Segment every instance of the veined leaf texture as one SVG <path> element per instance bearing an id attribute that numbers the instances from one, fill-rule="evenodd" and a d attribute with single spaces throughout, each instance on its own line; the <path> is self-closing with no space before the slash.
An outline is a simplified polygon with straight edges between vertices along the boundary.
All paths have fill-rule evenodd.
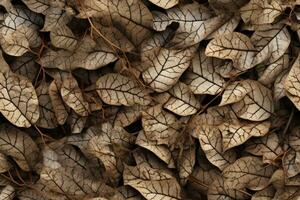
<path id="1" fill-rule="evenodd" d="M 0 0 L 0 196 L 0 200 L 229 200 L 300 200 L 300 0 Z"/>

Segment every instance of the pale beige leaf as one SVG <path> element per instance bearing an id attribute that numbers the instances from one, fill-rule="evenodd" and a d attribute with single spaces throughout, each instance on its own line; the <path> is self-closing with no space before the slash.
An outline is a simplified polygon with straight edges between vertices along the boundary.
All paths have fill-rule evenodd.
<path id="1" fill-rule="evenodd" d="M 37 146 L 34 142 L 27 134 L 16 128 L 6 124 L 2 124 L 0 128 L 0 150 L 3 154 L 11 156 L 17 163 L 20 167 L 21 169 L 25 171 L 29 171 L 34 168 L 37 161 L 39 151 Z"/>
<path id="2" fill-rule="evenodd" d="M 7 186 L 3 188 L 0 194 L 0 199 L 3 200 L 13 200 L 16 194 L 15 188 L 13 186 L 9 185 L 7 185 Z"/>
<path id="3" fill-rule="evenodd" d="M 57 120 L 58 124 L 63 125 L 67 119 L 69 114 L 68 113 L 69 109 L 65 104 L 60 94 L 60 91 L 61 83 L 56 83 L 59 81 L 53 80 L 49 86 L 49 96 L 51 100 L 51 102 L 53 106 L 53 110 Z"/>
<path id="4" fill-rule="evenodd" d="M 240 200 L 249 199 L 249 195 L 247 195 L 246 191 L 239 189 L 233 188 L 232 185 L 227 182 L 226 181 L 222 176 L 219 176 L 215 178 L 215 179 L 209 186 L 208 193 L 207 195 L 209 200 L 221 200 L 219 199 L 226 200 L 234 200 L 238 199 Z"/>
<path id="5" fill-rule="evenodd" d="M 109 73 L 97 79 L 96 85 L 97 91 L 101 99 L 106 103 L 112 105 L 120 105 L 131 106 L 135 104 L 146 105 L 148 105 L 151 101 L 149 94 L 135 82 L 128 77 L 115 73 Z"/>
<path id="6" fill-rule="evenodd" d="M 0 70 L 0 72 L 4 72 L 2 73 L 9 71 L 10 69 L 10 67 L 7 63 L 3 56 L 3 52 L 1 50 L 0 52 L 0 65 L 2 66 Z"/>
<path id="7" fill-rule="evenodd" d="M 26 5 L 29 9 L 37 13 L 43 13 L 47 12 L 47 11 L 50 7 L 51 3 L 50 5 L 49 0 L 22 0 Z"/>
<path id="8" fill-rule="evenodd" d="M 164 31 L 167 29 L 167 25 L 168 26 L 172 23 L 172 19 L 171 21 L 167 14 L 160 12 L 156 11 L 152 11 L 153 19 L 153 29 L 157 31 Z"/>
<path id="9" fill-rule="evenodd" d="M 138 136 L 136 140 L 136 144 L 152 152 L 159 158 L 167 164 L 169 168 L 175 168 L 175 164 L 174 160 L 172 156 L 172 153 L 168 147 L 164 145 L 160 145 L 158 144 L 154 141 L 148 139 L 147 136 L 148 135 L 145 135 L 143 131 L 141 131 Z"/>
<path id="10" fill-rule="evenodd" d="M 173 7 L 179 3 L 179 0 L 171 0 L 167 1 L 163 0 L 149 0 L 149 1 L 158 6 L 164 9 L 168 9 L 172 7 Z"/>
<path id="11" fill-rule="evenodd" d="M 139 191 L 147 200 L 153 199 L 158 199 L 177 200 L 181 199 L 181 190 L 180 186 L 175 178 L 170 171 L 163 170 L 151 168 L 148 164 L 141 164 L 134 167 L 125 165 L 123 174 L 124 184 L 132 187 Z"/>
<path id="12" fill-rule="evenodd" d="M 256 65 L 263 62 L 272 63 L 276 61 L 281 57 L 282 57 L 287 50 L 289 46 L 291 39 L 290 35 L 285 25 L 286 24 L 279 24 L 281 23 L 270 26 L 271 25 L 266 25 L 257 29 L 251 37 L 251 41 L 254 46 L 258 51 L 254 58 L 253 65 Z"/>
<path id="13" fill-rule="evenodd" d="M 274 162 L 279 156 L 283 154 L 283 150 L 279 143 L 279 139 L 276 133 L 271 133 L 263 137 L 256 138 L 246 142 L 245 145 L 245 151 L 257 156 L 263 156 L 263 162 L 269 164 Z"/>
<path id="14" fill-rule="evenodd" d="M 283 167 L 286 177 L 289 178 L 293 177 L 300 173 L 300 153 L 294 150 L 295 149 L 291 149 L 284 155 L 283 160 Z"/>
<path id="15" fill-rule="evenodd" d="M 274 100 L 277 101 L 285 96 L 286 96 L 285 86 L 285 82 L 288 75 L 288 71 L 287 70 L 283 71 L 280 75 L 278 75 L 274 83 L 274 87 L 273 92 Z"/>
<path id="16" fill-rule="evenodd" d="M 144 200 L 144 198 L 134 189 L 129 186 L 122 186 L 118 188 L 118 190 L 126 200 Z"/>
<path id="17" fill-rule="evenodd" d="M 157 105 L 155 106 L 150 108 L 143 112 L 142 113 L 142 124 L 145 134 L 149 140 L 156 141 L 158 145 L 162 144 L 173 145 L 178 139 L 181 134 L 179 133 L 180 124 L 179 122 L 174 115 L 163 110 L 162 109 L 161 105 Z"/>
<path id="18" fill-rule="evenodd" d="M 26 78 L 20 75 L 15 74 L 11 72 L 5 73 L 0 73 L 0 111 L 3 115 L 6 118 L 15 125 L 19 127 L 29 127 L 36 122 L 39 118 L 39 104 L 37 95 L 33 86 L 30 81 Z"/>
<path id="19" fill-rule="evenodd" d="M 168 91 L 171 96 L 168 101 L 164 104 L 164 108 L 178 115 L 183 116 L 187 116 L 195 114 L 199 109 L 200 107 L 200 103 L 199 101 L 193 94 L 190 90 L 188 86 L 181 82 L 178 82 L 177 84 Z"/>
<path id="20" fill-rule="evenodd" d="M 228 34 L 233 33 L 235 29 L 238 25 L 240 21 L 240 16 L 238 15 L 236 15 L 231 18 L 228 18 L 228 19 L 224 24 L 211 34 L 208 37 L 208 39 L 210 39 L 218 37 L 224 34 Z M 213 0 L 216 1 L 220 1 L 218 0 Z M 233 1 L 235 0 L 231 0 L 229 1 Z"/>
<path id="21" fill-rule="evenodd" d="M 257 51 L 254 47 L 249 38 L 245 35 L 237 32 L 232 32 L 234 33 L 225 34 L 211 40 L 207 46 L 205 52 L 206 56 L 219 58 L 222 59 L 229 59 L 233 61 L 233 66 L 238 69 L 243 71 L 251 68 L 255 65 L 252 64 L 253 62 L 254 57 Z"/>
<path id="22" fill-rule="evenodd" d="M 243 6 L 240 10 L 241 16 L 244 22 L 246 23 L 250 23 L 254 25 L 270 24 L 283 12 L 285 8 L 283 4 L 282 4 L 280 0 L 265 1 L 257 0 L 251 0 L 247 5 Z"/>
<path id="23" fill-rule="evenodd" d="M 182 183 L 184 183 L 188 180 L 185 180 L 192 174 L 196 160 L 196 147 L 192 144 L 187 144 L 181 155 L 179 155 L 178 162 L 179 177 L 180 177 Z"/>
<path id="24" fill-rule="evenodd" d="M 13 56 L 21 56 L 26 53 L 29 49 L 29 42 L 26 40 L 25 40 L 23 36 L 19 36 L 18 34 L 14 33 L 13 33 L 10 38 L 4 37 L 0 37 L 0 43 L 3 50 L 6 53 Z"/>
<path id="25" fill-rule="evenodd" d="M 252 137 L 258 137 L 263 136 L 268 133 L 271 126 L 271 124 L 269 121 L 257 122 L 245 122 L 234 121 L 230 122 L 224 122 L 221 126 L 220 124 L 219 128 L 222 134 L 223 148 L 224 151 L 227 151 L 229 149 L 242 144 Z"/>
<path id="26" fill-rule="evenodd" d="M 77 44 L 77 40 L 72 31 L 66 26 L 60 26 L 50 32 L 50 38 L 51 42 L 54 46 L 58 48 L 62 48 L 70 51 L 74 50 Z"/>
<path id="27" fill-rule="evenodd" d="M 222 90 L 225 85 L 225 80 L 216 72 L 217 68 L 223 63 L 219 60 L 214 58 L 212 58 L 205 56 L 205 54 L 204 49 L 200 49 L 193 59 L 190 66 L 187 71 L 185 78 L 186 78 L 185 81 L 188 85 L 194 94 L 207 94 L 214 95 L 218 94 Z"/>
<path id="28" fill-rule="evenodd" d="M 62 83 L 60 91 L 62 98 L 66 104 L 74 110 L 78 115 L 83 116 L 88 116 L 90 112 L 88 103 L 85 99 L 83 94 L 80 88 L 79 88 L 77 80 L 71 75 L 62 81 Z"/>
<path id="29" fill-rule="evenodd" d="M 128 107 L 127 106 L 125 107 L 120 108 L 120 109 L 114 118 L 114 125 L 117 126 L 124 127 L 128 126 L 138 120 L 141 116 L 143 110 L 147 109 L 147 106 L 142 106 L 137 104 L 137 105 L 132 106 Z"/>
<path id="30" fill-rule="evenodd" d="M 264 188 L 268 185 L 269 179 L 273 173 L 275 168 L 273 168 L 275 167 L 270 165 L 265 167 L 261 159 L 261 158 L 249 156 L 248 156 L 237 159 L 233 164 L 232 164 L 225 168 L 223 172 L 223 176 L 226 178 L 225 181 L 230 184 L 231 187 L 235 188 L 239 188 L 241 189 L 246 187 L 252 190 L 260 190 Z"/>
<path id="31" fill-rule="evenodd" d="M 290 99 L 299 111 L 300 109 L 300 89 L 299 91 L 300 85 L 299 79 L 300 73 L 300 56 L 299 54 L 297 58 L 295 61 L 292 66 L 292 67 L 287 76 L 285 80 L 284 87 L 286 91 L 286 94 Z"/>
<path id="32" fill-rule="evenodd" d="M 206 158 L 214 165 L 220 169 L 223 170 L 229 165 L 235 161 L 236 159 L 236 152 L 233 150 L 224 151 L 222 141 L 222 137 L 221 133 L 218 128 L 214 127 L 204 126 L 200 127 L 199 126 L 198 132 L 199 130 L 199 138 L 200 144 L 202 149 L 205 153 Z"/>
<path id="33" fill-rule="evenodd" d="M 232 104 L 232 107 L 237 116 L 243 119 L 249 120 L 252 121 L 263 121 L 269 118 L 272 114 L 274 110 L 273 99 L 271 91 L 266 87 L 259 83 L 260 82 L 255 81 L 243 80 L 244 83 L 250 85 L 247 87 L 251 88 L 251 91 L 247 93 L 245 97 L 240 101 L 236 103 Z"/>
<path id="34" fill-rule="evenodd" d="M 74 168 L 75 169 L 63 169 L 65 168 L 52 169 L 47 167 L 43 167 L 40 175 L 42 183 L 46 184 L 51 190 L 60 194 L 68 195 L 68 199 L 75 199 L 77 200 L 82 199 L 88 196 L 94 195 L 101 194 L 108 197 L 114 195 L 114 189 L 106 185 L 103 181 L 99 180 L 95 180 L 87 175 L 87 173 L 83 173 L 83 171 L 78 171 Z"/>
<path id="35" fill-rule="evenodd" d="M 49 89 L 49 83 L 47 83 L 43 81 L 36 90 L 39 102 L 39 108 L 40 116 L 37 122 L 36 123 L 37 126 L 50 129 L 55 128 L 58 126 L 57 120 L 55 115 L 52 103 L 50 97 L 48 93 Z"/>
<path id="36" fill-rule="evenodd" d="M 243 81 L 239 82 L 238 80 L 237 82 L 233 82 L 228 85 L 225 90 L 222 96 L 222 99 L 219 105 L 219 106 L 223 106 L 229 104 L 235 103 L 238 102 L 244 98 L 252 89 L 248 83 L 249 82 Z"/>
<path id="37" fill-rule="evenodd" d="M 277 60 L 269 64 L 264 71 L 263 74 L 259 77 L 258 81 L 265 85 L 267 85 L 274 82 L 278 77 L 281 73 L 281 72 L 289 67 L 289 55 L 287 54 L 285 54 L 282 56 Z"/>
<path id="38" fill-rule="evenodd" d="M 191 178 L 190 184 L 196 189 L 199 190 L 205 194 L 207 194 L 209 187 L 221 174 L 220 173 L 217 169 L 213 168 L 206 169 L 202 167 L 198 167 L 197 165 L 193 171 L 190 178 Z M 198 180 L 194 182 L 191 180 L 195 179 Z M 201 184 L 198 184 L 199 183 Z"/>
<path id="39" fill-rule="evenodd" d="M 192 3 L 193 4 L 180 5 L 171 9 L 167 10 L 167 14 L 170 22 L 176 22 L 180 25 L 176 31 L 174 36 L 168 45 L 170 47 L 179 49 L 188 47 L 197 44 L 203 40 L 213 32 L 223 25 L 228 17 L 225 15 L 214 16 L 213 12 L 208 8 L 196 2 Z"/>
<path id="40" fill-rule="evenodd" d="M 196 48 L 192 47 L 185 50 L 175 50 L 163 48 L 157 48 L 152 50 L 151 54 L 142 55 L 142 64 L 148 67 L 142 74 L 143 79 L 147 85 L 148 85 L 157 92 L 164 92 L 171 88 L 178 80 L 183 73 L 188 67 L 192 58 L 195 49 Z"/>
<path id="41" fill-rule="evenodd" d="M 42 30 L 45 31 L 51 31 L 64 25 L 71 21 L 73 12 L 71 15 L 64 10 L 58 7 L 52 6 L 47 10 L 47 12 L 45 16 L 45 22 Z"/>

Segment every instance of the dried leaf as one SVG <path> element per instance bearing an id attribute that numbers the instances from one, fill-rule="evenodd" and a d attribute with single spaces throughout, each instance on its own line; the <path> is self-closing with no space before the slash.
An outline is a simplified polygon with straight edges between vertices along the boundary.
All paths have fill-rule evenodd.
<path id="1" fill-rule="evenodd" d="M 29 127 L 33 124 L 36 123 L 39 118 L 39 104 L 37 95 L 34 88 L 31 83 L 28 79 L 22 76 L 15 74 L 11 72 L 4 73 L 0 73 L 0 112 L 12 123 L 17 126 L 22 127 Z"/>
<path id="2" fill-rule="evenodd" d="M 129 78 L 119 74 L 113 73 L 109 73 L 99 78 L 96 83 L 97 91 L 101 99 L 106 103 L 112 105 L 120 105 L 131 106 L 135 104 L 146 105 L 148 105 L 151 101 L 149 96 L 147 92 L 140 87 L 139 88 L 138 84 Z"/>

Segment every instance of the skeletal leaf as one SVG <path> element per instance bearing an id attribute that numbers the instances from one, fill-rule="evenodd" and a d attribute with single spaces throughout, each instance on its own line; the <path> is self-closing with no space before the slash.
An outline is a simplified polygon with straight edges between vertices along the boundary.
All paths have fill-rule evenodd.
<path id="1" fill-rule="evenodd" d="M 270 129 L 271 123 L 267 121 L 254 123 L 233 121 L 234 122 L 226 122 L 219 126 L 220 131 L 221 130 L 222 134 L 222 138 L 224 151 L 228 150 L 229 149 L 242 144 L 252 137 L 258 137 L 263 136 L 268 133 L 269 129 Z"/>
<path id="2" fill-rule="evenodd" d="M 251 0 L 251 1 L 240 9 L 241 16 L 244 22 L 249 22 L 254 25 L 271 24 L 275 19 L 277 17 L 283 12 L 285 8 L 283 4 L 278 0 L 269 1 Z"/>
<path id="3" fill-rule="evenodd" d="M 276 25 L 268 26 L 267 25 L 255 31 L 251 38 L 251 42 L 253 43 L 255 48 L 259 51 L 255 56 L 253 63 L 255 65 L 263 62 L 272 63 L 276 61 L 281 57 L 282 57 L 288 48 L 290 43 L 291 39 L 290 35 L 284 24 L 276 24 Z"/>
<path id="4" fill-rule="evenodd" d="M 174 50 L 163 48 L 159 48 L 152 50 L 152 54 L 142 57 L 143 63 L 145 65 L 148 67 L 142 74 L 143 79 L 147 85 L 148 85 L 153 89 L 158 92 L 164 92 L 171 88 L 178 80 L 183 73 L 188 67 L 192 58 L 195 49 L 196 48 L 192 47 L 185 50 Z"/>
<path id="5" fill-rule="evenodd" d="M 199 127 L 199 139 L 201 147 L 205 153 L 206 158 L 214 165 L 220 169 L 222 170 L 235 161 L 236 157 L 236 155 L 235 151 L 231 150 L 224 152 L 222 141 L 222 136 L 220 130 L 214 127 L 204 126 L 203 127 Z"/>
<path id="6" fill-rule="evenodd" d="M 147 105 L 151 102 L 150 97 L 147 92 L 148 91 L 143 90 L 138 84 L 129 78 L 119 74 L 113 73 L 109 73 L 99 78 L 96 83 L 97 91 L 101 99 L 106 103 L 112 105 L 120 105 L 131 106 L 135 104 L 146 105 Z"/>
<path id="7" fill-rule="evenodd" d="M 204 49 L 200 49 L 193 59 L 190 66 L 187 71 L 186 76 L 186 82 L 194 94 L 207 94 L 214 95 L 219 93 L 225 85 L 225 81 L 216 71 L 217 68 L 221 66 L 221 61 L 217 59 L 208 57 L 205 56 Z"/>
<path id="8" fill-rule="evenodd" d="M 61 48 L 72 51 L 73 50 L 74 50 L 77 44 L 77 40 L 71 30 L 66 26 L 61 26 L 55 29 L 50 32 L 50 37 L 52 44 L 56 47 Z"/>
<path id="9" fill-rule="evenodd" d="M 229 59 L 233 61 L 233 66 L 238 69 L 243 71 L 251 68 L 255 65 L 252 64 L 253 62 L 254 57 L 257 51 L 254 47 L 249 38 L 245 35 L 237 32 L 232 32 L 234 33 L 225 34 L 215 38 L 209 42 L 209 43 L 206 48 L 205 55 L 210 57 L 214 57 L 222 59 Z"/>
<path id="10" fill-rule="evenodd" d="M 60 88 L 61 83 L 59 83 L 59 87 L 56 80 L 53 80 L 49 86 L 49 97 L 50 97 L 53 108 L 54 113 L 56 117 L 58 124 L 63 125 L 67 119 L 69 114 L 68 113 L 68 107 L 66 107 L 61 96 L 60 95 Z"/>
<path id="11" fill-rule="evenodd" d="M 165 108 L 181 116 L 186 116 L 190 115 L 195 114 L 200 107 L 200 103 L 192 93 L 189 89 L 188 86 L 181 82 L 178 82 L 174 87 L 169 90 L 169 92 L 171 96 L 168 101 L 164 104 L 164 108 Z"/>
<path id="12" fill-rule="evenodd" d="M 78 115 L 83 116 L 88 116 L 90 112 L 88 102 L 86 101 L 80 88 L 79 88 L 77 80 L 71 75 L 62 81 L 61 90 L 60 88 L 61 95 L 65 103 L 75 111 Z"/>
<path id="13" fill-rule="evenodd" d="M 39 118 L 39 113 L 38 98 L 34 88 L 30 81 L 26 78 L 22 76 L 15 74 L 11 72 L 7 72 L 5 73 L 0 73 L 0 112 L 12 123 L 17 126 L 22 127 L 29 127 L 36 122 Z"/>
<path id="14" fill-rule="evenodd" d="M 254 190 L 260 190 L 264 188 L 268 185 L 269 178 L 270 178 L 274 171 L 274 167 L 272 166 L 264 166 L 262 160 L 257 157 L 247 156 L 236 160 L 234 163 L 225 168 L 222 174 L 226 178 L 225 181 L 229 183 L 231 187 L 236 188 L 246 188 L 244 187 Z"/>
<path id="15" fill-rule="evenodd" d="M 145 135 L 143 131 L 141 131 L 138 136 L 136 140 L 136 144 L 152 152 L 159 158 L 165 162 L 168 166 L 170 168 L 174 168 L 175 166 L 171 151 L 164 145 L 159 145 L 154 141 L 149 140 L 147 137 L 147 135 Z"/>
<path id="16" fill-rule="evenodd" d="M 6 124 L 2 124 L 0 128 L 0 150 L 3 154 L 11 156 L 24 171 L 29 171 L 34 168 L 38 157 L 38 153 L 39 151 L 37 146 L 34 142 L 27 134 L 16 128 Z"/>
<path id="17" fill-rule="evenodd" d="M 232 107 L 237 116 L 243 119 L 245 119 L 253 121 L 262 121 L 269 118 L 273 112 L 274 108 L 272 94 L 270 90 L 256 81 L 254 81 L 244 80 L 244 84 L 249 86 L 245 86 L 252 89 L 248 92 L 242 100 L 238 102 L 233 104 Z"/>
<path id="18" fill-rule="evenodd" d="M 145 132 L 145 134 L 149 140 L 156 141 L 158 145 L 161 144 L 173 145 L 177 140 L 180 135 L 179 129 L 180 125 L 178 121 L 174 115 L 163 110 L 162 109 L 161 105 L 157 105 L 155 106 L 150 108 L 142 113 L 142 123 L 143 129 Z"/>
<path id="19" fill-rule="evenodd" d="M 14 196 L 15 198 L 16 193 L 15 188 L 13 186 L 9 185 L 7 185 L 7 186 L 3 188 L 0 194 L 0 199 L 5 200 L 13 200 Z"/>
<path id="20" fill-rule="evenodd" d="M 181 190 L 179 185 L 176 179 L 169 171 L 156 169 L 152 168 L 147 164 L 141 164 L 134 167 L 125 165 L 123 174 L 124 184 L 132 187 L 139 191 L 146 199 L 164 199 L 162 198 L 169 199 L 181 199 L 181 193 L 180 195 Z"/>
<path id="21" fill-rule="evenodd" d="M 261 156 L 263 156 L 263 162 L 266 163 L 270 163 L 274 162 L 276 158 L 278 158 L 282 153 L 283 155 L 283 150 L 279 143 L 279 139 L 276 133 L 272 133 L 262 137 L 256 138 L 245 143 L 245 151 L 246 151 L 254 155 Z"/>

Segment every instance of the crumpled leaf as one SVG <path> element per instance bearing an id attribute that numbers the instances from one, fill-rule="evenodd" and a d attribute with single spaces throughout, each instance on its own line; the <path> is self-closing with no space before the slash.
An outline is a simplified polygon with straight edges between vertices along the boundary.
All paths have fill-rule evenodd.
<path id="1" fill-rule="evenodd" d="M 4 73 L 0 73 L 0 111 L 6 119 L 8 119 L 10 122 L 19 127 L 29 127 L 33 124 L 36 123 L 39 118 L 39 104 L 37 95 L 35 90 L 33 86 L 30 81 L 26 78 L 20 75 L 15 74 L 11 72 Z"/>
<path id="2" fill-rule="evenodd" d="M 222 91 L 222 90 L 225 85 L 225 81 L 216 71 L 219 66 L 223 63 L 218 59 L 205 56 L 205 54 L 204 49 L 200 49 L 193 59 L 190 66 L 187 71 L 185 76 L 186 80 L 185 82 L 186 82 L 194 94 L 206 94 L 215 95 Z"/>
<path id="3" fill-rule="evenodd" d="M 146 105 L 148 105 L 151 101 L 150 97 L 147 92 L 148 91 L 143 90 L 138 84 L 129 78 L 119 74 L 114 73 L 110 73 L 101 77 L 97 80 L 96 85 L 97 91 L 101 99 L 106 103 L 112 105 L 120 105 L 131 106 L 135 104 Z"/>
<path id="4" fill-rule="evenodd" d="M 257 52 L 254 47 L 249 38 L 245 35 L 238 32 L 232 32 L 234 33 L 225 34 L 215 38 L 214 39 L 210 41 L 206 48 L 205 53 L 206 56 L 219 58 L 222 59 L 229 59 L 233 61 L 233 66 L 238 69 L 243 71 L 249 69 L 253 67 L 253 59 Z"/>
<path id="5" fill-rule="evenodd" d="M 16 192 L 15 194 L 15 190 L 13 186 L 9 185 L 5 186 L 7 187 L 4 187 L 0 193 L 0 198 L 4 200 L 13 200 L 13 197 L 14 199 Z"/>
<path id="6" fill-rule="evenodd" d="M 279 143 L 279 139 L 276 133 L 270 133 L 263 137 L 256 138 L 245 143 L 245 151 L 246 151 L 254 155 L 261 156 L 263 156 L 263 162 L 268 164 L 273 163 L 282 153 L 283 155 L 283 150 Z"/>
<path id="7" fill-rule="evenodd" d="M 142 113 L 142 124 L 144 132 L 146 136 L 149 140 L 156 141 L 158 145 L 163 144 L 170 145 L 174 145 L 178 139 L 180 135 L 179 128 L 180 130 L 180 124 L 174 115 L 163 110 L 162 109 L 161 105 L 158 104 L 157 106 L 151 107 Z"/>
<path id="8" fill-rule="evenodd" d="M 199 139 L 201 147 L 205 153 L 206 158 L 214 165 L 220 169 L 221 170 L 223 170 L 232 163 L 236 160 L 236 152 L 233 150 L 224 151 L 222 141 L 222 136 L 220 130 L 214 127 L 204 126 L 203 127 L 199 127 Z"/>

